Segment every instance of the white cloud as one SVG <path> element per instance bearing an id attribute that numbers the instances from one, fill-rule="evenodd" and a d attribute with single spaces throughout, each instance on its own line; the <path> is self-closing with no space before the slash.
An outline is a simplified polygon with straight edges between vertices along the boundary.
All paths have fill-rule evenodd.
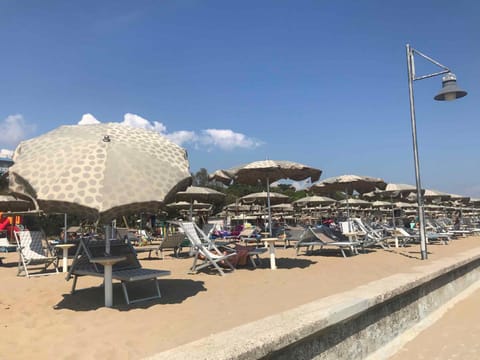
<path id="1" fill-rule="evenodd" d="M 215 147 L 225 150 L 232 150 L 238 148 L 254 148 L 263 144 L 257 140 L 250 138 L 243 134 L 235 132 L 229 129 L 211 129 L 201 130 L 200 135 L 193 131 L 185 130 L 176 131 L 169 133 L 166 126 L 162 122 L 156 121 L 151 121 L 133 113 L 126 113 L 121 124 L 138 128 L 155 131 L 165 136 L 173 142 L 181 146 L 190 144 L 196 147 L 200 147 L 210 150 Z M 91 113 L 85 113 L 78 124 L 90 124 L 101 123 Z"/>
<path id="2" fill-rule="evenodd" d="M 0 158 L 12 158 L 13 156 L 13 152 L 12 150 L 4 149 L 0 149 Z"/>
<path id="3" fill-rule="evenodd" d="M 124 120 L 122 123 L 129 126 L 134 127 L 157 131 L 162 134 L 166 134 L 166 127 L 163 123 L 155 121 L 151 122 L 148 120 L 136 114 L 126 113 L 124 116 Z"/>
<path id="4" fill-rule="evenodd" d="M 259 146 L 260 142 L 246 136 L 244 134 L 235 132 L 229 129 L 207 129 L 202 131 L 202 135 L 200 139 L 201 142 L 207 145 L 212 145 L 220 148 L 224 150 L 231 150 L 235 148 L 250 148 Z"/>
<path id="5" fill-rule="evenodd" d="M 35 130 L 35 125 L 27 123 L 21 114 L 16 114 L 14 115 L 10 115 L 2 121 L 0 121 L 0 143 L 4 146 L 12 147 L 16 147 L 20 141 L 24 140 L 30 136 Z"/>
<path id="6" fill-rule="evenodd" d="M 92 114 L 88 113 L 85 114 L 84 113 L 81 119 L 78 123 L 78 125 L 82 125 L 97 124 L 101 122 L 95 118 Z"/>
<path id="7" fill-rule="evenodd" d="M 178 145 L 182 145 L 186 143 L 194 143 L 196 142 L 198 138 L 195 133 L 196 132 L 183 130 L 184 131 L 177 131 L 169 134 L 165 134 L 166 137 Z"/>

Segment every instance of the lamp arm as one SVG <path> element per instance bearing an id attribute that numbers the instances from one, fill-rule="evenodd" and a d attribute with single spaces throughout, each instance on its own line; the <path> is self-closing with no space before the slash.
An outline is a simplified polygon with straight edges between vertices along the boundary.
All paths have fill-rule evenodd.
<path id="1" fill-rule="evenodd" d="M 413 74 L 412 79 L 415 81 L 433 77 L 445 74 L 451 72 L 451 70 L 437 61 L 417 50 L 413 48 L 410 48 L 412 59 L 412 70 Z M 443 69 L 442 71 L 420 76 L 415 76 L 414 66 L 413 62 L 414 54 L 417 54 L 435 65 Z"/>

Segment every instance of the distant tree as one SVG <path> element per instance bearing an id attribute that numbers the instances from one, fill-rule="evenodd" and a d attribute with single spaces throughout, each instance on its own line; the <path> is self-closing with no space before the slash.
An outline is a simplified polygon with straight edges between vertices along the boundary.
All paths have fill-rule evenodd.
<path id="1" fill-rule="evenodd" d="M 195 186 L 198 186 L 203 187 L 207 186 L 209 182 L 208 177 L 208 173 L 207 169 L 203 168 L 202 168 L 194 174 L 192 174 L 193 180 L 192 184 Z"/>
<path id="2" fill-rule="evenodd" d="M 0 173 L 0 194 L 6 194 L 8 191 L 8 182 L 9 184 L 8 177 L 7 173 L 6 173 L 2 175 Z"/>

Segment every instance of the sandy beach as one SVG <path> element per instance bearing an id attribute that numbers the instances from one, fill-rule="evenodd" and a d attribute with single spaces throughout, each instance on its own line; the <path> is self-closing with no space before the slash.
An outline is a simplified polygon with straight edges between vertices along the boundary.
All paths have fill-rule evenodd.
<path id="1" fill-rule="evenodd" d="M 104 308 L 103 290 L 100 278 L 84 277 L 79 279 L 76 294 L 70 295 L 71 281 L 66 281 L 63 273 L 29 279 L 16 276 L 17 253 L 0 254 L 4 261 L 0 268 L 1 289 L 0 303 L 0 358 L 11 359 L 23 359 L 32 356 L 41 359 L 56 357 L 70 359 L 101 357 L 107 359 L 138 359 L 203 337 L 230 328 L 296 307 L 329 295 L 339 293 L 393 274 L 410 272 L 425 264 L 419 258 L 419 245 L 413 245 L 405 248 L 387 250 L 371 249 L 366 253 L 344 259 L 337 251 L 296 256 L 294 249 L 276 248 L 278 270 L 270 270 L 268 255 L 263 256 L 262 264 L 258 269 L 240 268 L 224 277 L 211 273 L 187 274 L 192 258 L 172 258 L 168 252 L 164 260 L 157 258 L 147 259 L 145 254 L 139 255 L 143 267 L 170 270 L 171 276 L 159 279 L 163 299 L 126 306 L 119 282 L 114 284 L 114 308 Z M 480 245 L 480 237 L 471 236 L 454 240 L 448 245 L 429 245 L 429 261 L 438 260 Z"/>

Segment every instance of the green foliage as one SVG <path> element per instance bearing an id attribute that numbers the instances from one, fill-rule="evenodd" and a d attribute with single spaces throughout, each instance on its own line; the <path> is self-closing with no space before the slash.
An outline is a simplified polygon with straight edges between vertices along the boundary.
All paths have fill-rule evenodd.
<path id="1" fill-rule="evenodd" d="M 205 187 L 209 182 L 208 177 L 208 173 L 207 169 L 203 168 L 202 168 L 194 174 L 192 174 L 193 180 L 192 185 L 196 186 Z"/>

